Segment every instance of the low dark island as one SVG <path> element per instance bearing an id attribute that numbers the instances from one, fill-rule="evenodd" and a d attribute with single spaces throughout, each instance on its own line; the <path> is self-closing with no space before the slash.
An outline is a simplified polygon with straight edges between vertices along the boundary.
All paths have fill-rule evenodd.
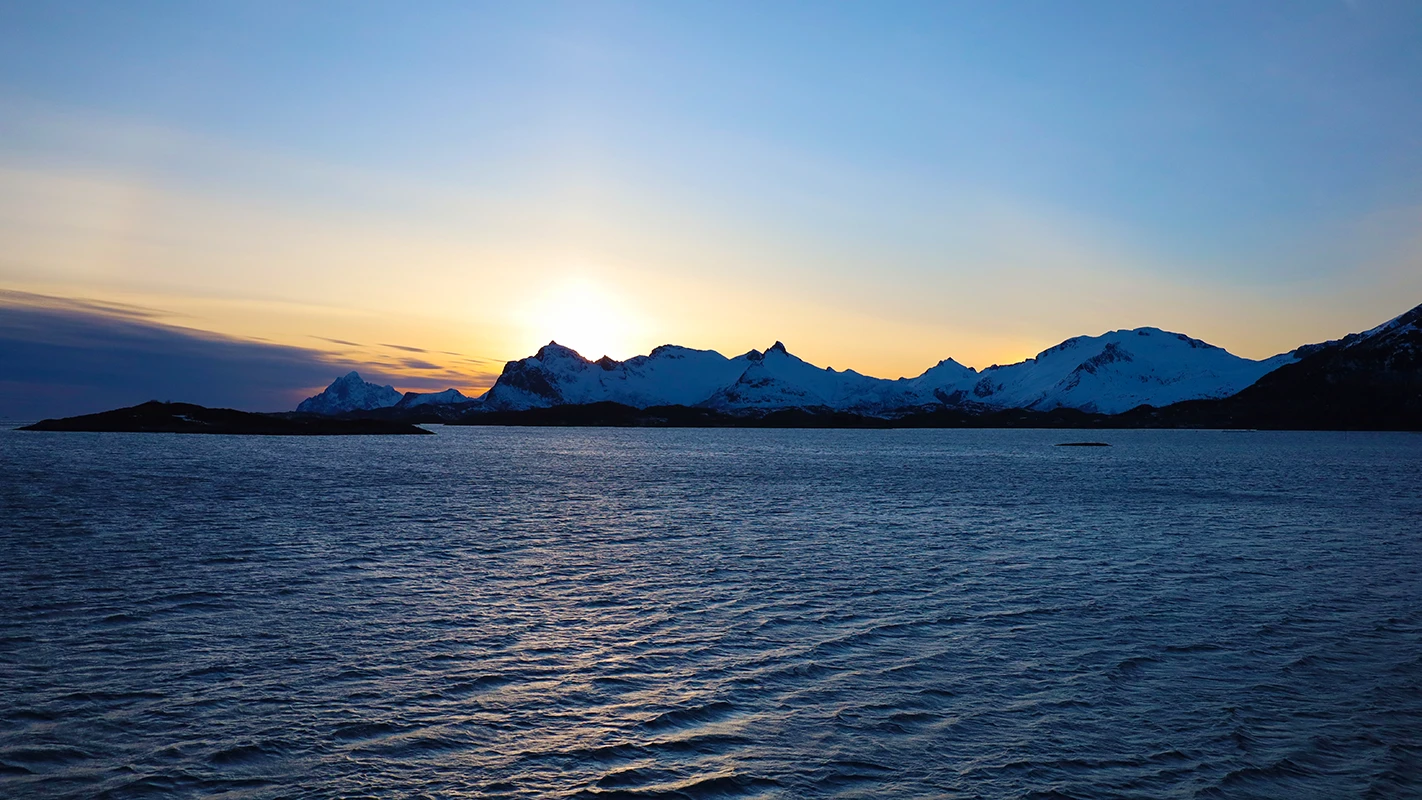
<path id="1" fill-rule="evenodd" d="M 136 406 L 93 414 L 60 419 L 48 419 L 19 429 L 31 431 L 179 433 L 206 434 L 277 435 L 408 435 L 433 433 L 408 422 L 376 419 L 345 419 L 310 415 L 253 413 L 229 409 L 214 409 L 192 404 L 151 401 Z"/>

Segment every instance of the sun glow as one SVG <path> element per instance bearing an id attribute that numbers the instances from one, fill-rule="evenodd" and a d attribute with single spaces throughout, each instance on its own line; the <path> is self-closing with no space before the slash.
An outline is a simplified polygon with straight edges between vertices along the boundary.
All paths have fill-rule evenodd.
<path id="1" fill-rule="evenodd" d="M 645 320 L 629 306 L 625 300 L 605 286 L 587 279 L 575 279 L 561 282 L 547 292 L 536 297 L 520 316 L 527 338 L 540 345 L 551 340 L 572 348 L 588 359 L 596 359 L 604 355 L 617 359 L 625 359 L 638 354 L 648 327 Z"/>

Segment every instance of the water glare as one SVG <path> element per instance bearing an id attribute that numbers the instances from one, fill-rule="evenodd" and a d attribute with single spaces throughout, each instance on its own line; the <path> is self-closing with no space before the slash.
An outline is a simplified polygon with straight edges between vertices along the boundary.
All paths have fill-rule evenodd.
<path id="1" fill-rule="evenodd" d="M 243 797 L 1391 797 L 1422 792 L 1422 437 L 1398 434 L 1111 431 L 1108 448 L 1057 448 L 1061 433 L 1024 431 L 750 431 L 441 428 L 435 437 L 297 439 L 153 435 L 0 433 L 0 795 L 65 797 L 220 796 Z"/>

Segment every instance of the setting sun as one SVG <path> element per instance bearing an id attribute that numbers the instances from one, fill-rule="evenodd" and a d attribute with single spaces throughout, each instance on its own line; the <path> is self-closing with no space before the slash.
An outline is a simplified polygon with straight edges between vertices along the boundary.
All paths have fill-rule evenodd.
<path id="1" fill-rule="evenodd" d="M 601 284 L 585 278 L 575 278 L 560 282 L 545 293 L 531 297 L 529 303 L 519 311 L 519 321 L 533 349 L 551 339 L 575 350 L 588 359 L 596 359 L 604 355 L 620 360 L 634 356 L 645 349 L 641 341 L 648 327 L 644 318 L 632 308 L 625 299 Z"/>

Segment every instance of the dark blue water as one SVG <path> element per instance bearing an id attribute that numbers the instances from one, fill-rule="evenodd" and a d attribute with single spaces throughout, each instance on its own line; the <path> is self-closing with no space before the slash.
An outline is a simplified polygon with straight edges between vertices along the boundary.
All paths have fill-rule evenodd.
<path id="1" fill-rule="evenodd" d="M 0 432 L 0 796 L 9 797 L 1084 797 L 1422 797 L 1422 436 L 1394 435 L 1113 431 L 1111 448 L 1052 448 L 1081 434 L 1020 431 L 729 431 L 443 429 L 434 437 L 300 439 Z"/>

